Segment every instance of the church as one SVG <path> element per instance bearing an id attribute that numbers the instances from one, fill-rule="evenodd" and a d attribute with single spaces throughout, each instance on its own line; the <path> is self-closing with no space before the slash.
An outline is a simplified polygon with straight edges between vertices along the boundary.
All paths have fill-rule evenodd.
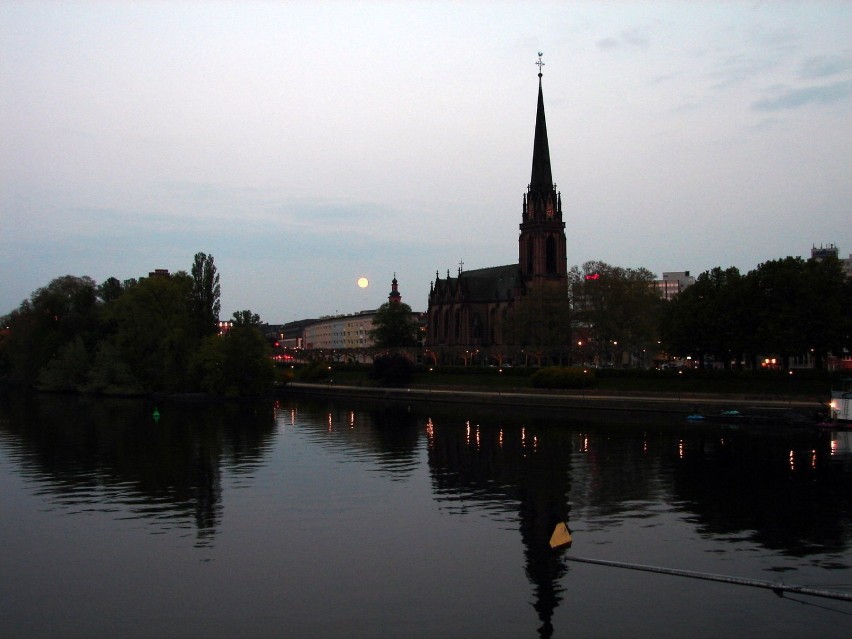
<path id="1" fill-rule="evenodd" d="M 561 194 L 556 191 L 552 176 L 542 86 L 542 61 L 539 53 L 538 96 L 530 182 L 524 195 L 518 242 L 518 263 L 465 271 L 461 267 L 453 278 L 448 270 L 446 279 L 437 274 L 431 286 L 428 301 L 426 347 L 434 361 L 451 362 L 463 357 L 466 363 L 471 353 L 490 351 L 495 354 L 510 341 L 505 329 L 507 317 L 518 303 L 537 289 L 551 288 L 567 290 L 567 263 L 565 225 L 562 214 Z"/>

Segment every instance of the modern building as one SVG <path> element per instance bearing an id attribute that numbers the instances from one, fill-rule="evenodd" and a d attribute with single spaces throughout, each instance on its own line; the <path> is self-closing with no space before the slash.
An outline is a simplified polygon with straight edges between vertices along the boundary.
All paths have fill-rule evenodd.
<path id="1" fill-rule="evenodd" d="M 833 244 L 829 244 L 827 247 L 822 245 L 818 248 L 814 245 L 812 246 L 811 253 L 811 258 L 819 261 L 824 259 L 831 258 L 839 259 L 839 248 Z"/>
<path id="2" fill-rule="evenodd" d="M 832 243 L 827 246 L 820 245 L 819 249 L 813 244 L 811 251 L 811 258 L 817 260 L 821 260 L 832 257 L 839 260 L 846 278 L 852 278 L 852 253 L 849 257 L 844 259 L 839 257 L 839 250 L 837 246 Z"/>
<path id="3" fill-rule="evenodd" d="M 437 354 L 503 345 L 501 326 L 515 302 L 537 287 L 563 286 L 567 294 L 567 265 L 565 224 L 563 220 L 561 196 L 553 183 L 543 97 L 541 63 L 539 58 L 538 93 L 531 176 L 523 201 L 518 244 L 518 263 L 465 271 L 460 267 L 454 277 L 448 270 L 445 279 L 436 272 L 435 282 L 431 284 L 428 301 L 426 346 L 437 360 L 441 357 Z"/>
<path id="4" fill-rule="evenodd" d="M 656 285 L 661 297 L 665 300 L 669 301 L 688 287 L 695 283 L 695 278 L 691 276 L 689 271 L 681 272 L 664 272 L 662 278 L 656 281 Z"/>

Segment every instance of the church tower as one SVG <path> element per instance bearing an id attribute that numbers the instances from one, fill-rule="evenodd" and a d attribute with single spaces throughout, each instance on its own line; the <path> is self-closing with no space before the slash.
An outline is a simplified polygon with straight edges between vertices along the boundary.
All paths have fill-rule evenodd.
<path id="1" fill-rule="evenodd" d="M 539 83 L 531 177 L 523 202 L 522 220 L 520 227 L 518 261 L 511 264 L 467 270 L 459 268 L 457 276 L 448 273 L 443 279 L 436 270 L 436 280 L 430 287 L 428 302 L 426 346 L 435 362 L 446 361 L 458 363 L 462 354 L 496 358 L 507 357 L 512 343 L 517 337 L 504 332 L 513 307 L 522 305 L 526 295 L 541 292 L 554 293 L 553 301 L 561 298 L 567 302 L 568 284 L 565 225 L 562 215 L 561 198 L 553 184 L 543 98 L 541 70 L 544 64 L 539 53 Z"/>
<path id="2" fill-rule="evenodd" d="M 524 285 L 534 287 L 546 282 L 567 282 L 567 264 L 565 226 L 562 216 L 561 195 L 557 192 L 552 176 L 543 98 L 541 69 L 544 64 L 539 53 L 538 72 L 539 83 L 531 177 L 530 183 L 524 198 L 519 240 L 519 268 Z"/>
<path id="3" fill-rule="evenodd" d="M 391 290 L 388 297 L 388 302 L 391 304 L 399 304 L 401 301 L 401 295 L 398 290 L 398 282 L 394 273 Z"/>

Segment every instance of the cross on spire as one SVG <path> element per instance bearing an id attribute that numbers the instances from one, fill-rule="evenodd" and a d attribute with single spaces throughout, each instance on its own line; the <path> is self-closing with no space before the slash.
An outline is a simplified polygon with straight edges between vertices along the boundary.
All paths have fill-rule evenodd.
<path id="1" fill-rule="evenodd" d="M 540 79 L 542 76 L 542 68 L 545 64 L 542 60 L 543 52 L 538 52 L 538 60 L 535 64 L 539 67 L 539 71 L 538 76 Z"/>

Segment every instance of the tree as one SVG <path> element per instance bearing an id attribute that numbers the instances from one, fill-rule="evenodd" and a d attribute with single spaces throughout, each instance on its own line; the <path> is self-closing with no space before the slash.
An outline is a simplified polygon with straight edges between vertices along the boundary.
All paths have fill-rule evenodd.
<path id="1" fill-rule="evenodd" d="M 143 390 L 127 362 L 123 359 L 122 354 L 111 339 L 105 339 L 99 345 L 96 351 L 93 364 L 89 374 L 86 390 L 92 392 L 108 394 L 131 395 L 142 394 Z"/>
<path id="2" fill-rule="evenodd" d="M 386 302 L 379 307 L 373 319 L 374 328 L 370 331 L 370 335 L 376 347 L 387 349 L 412 347 L 418 345 L 418 326 L 411 309 L 407 304 L 399 302 Z"/>
<path id="3" fill-rule="evenodd" d="M 216 334 L 218 327 L 220 307 L 220 278 L 215 266 L 213 256 L 200 252 L 195 254 L 194 261 L 191 271 L 192 281 L 192 310 L 199 337 Z"/>
<path id="4" fill-rule="evenodd" d="M 590 261 L 583 264 L 583 270 L 573 269 L 569 277 L 572 282 L 571 297 L 576 324 L 585 328 L 596 347 L 598 359 L 616 361 L 622 353 L 629 353 L 635 360 L 643 353 L 657 348 L 659 319 L 664 305 L 656 289 L 654 274 L 643 268 L 638 269 L 615 267 L 600 261 Z"/>
<path id="5" fill-rule="evenodd" d="M 194 359 L 193 366 L 200 388 L 212 394 L 231 396 L 251 396 L 262 395 L 270 389 L 274 376 L 274 365 L 271 358 L 271 349 L 267 341 L 256 326 L 252 324 L 240 324 L 233 326 L 226 335 L 215 335 L 206 337 Z"/>
<path id="6" fill-rule="evenodd" d="M 124 288 L 121 282 L 116 277 L 110 277 L 97 287 L 97 297 L 104 303 L 109 303 L 119 298 L 123 292 Z"/>
<path id="7" fill-rule="evenodd" d="M 752 348 L 756 322 L 754 314 L 749 308 L 746 282 L 735 267 L 724 269 L 717 267 L 698 276 L 695 283 L 667 304 L 661 322 L 661 332 L 665 347 L 668 351 L 692 356 L 704 367 L 708 354 L 721 359 L 727 368 L 733 358 L 741 362 L 741 356 Z"/>
<path id="8" fill-rule="evenodd" d="M 812 311 L 804 315 L 807 347 L 813 351 L 816 368 L 822 368 L 827 355 L 832 352 L 838 354 L 845 348 L 850 348 L 849 337 L 851 319 L 849 311 L 850 299 L 852 291 L 852 279 L 846 278 L 839 260 L 832 257 L 821 260 L 808 260 L 805 266 L 805 274 L 807 299 L 802 301 Z"/>
<path id="9" fill-rule="evenodd" d="M 59 391 L 80 391 L 86 388 L 91 367 L 90 357 L 81 337 L 77 337 L 71 341 L 66 343 L 50 361 L 40 369 L 37 386 L 40 390 Z"/>
<path id="10" fill-rule="evenodd" d="M 232 318 L 233 327 L 259 327 L 261 323 L 259 315 L 251 312 L 250 310 L 242 310 L 233 313 Z"/>
<path id="11" fill-rule="evenodd" d="M 806 351 L 808 345 L 803 330 L 805 315 L 814 311 L 808 307 L 804 273 L 805 263 L 801 258 L 787 257 L 782 259 L 769 261 L 761 264 L 747 276 L 753 286 L 754 294 L 749 302 L 758 319 L 757 328 L 754 338 L 758 351 L 766 354 L 773 353 L 781 355 L 782 366 L 786 368 L 788 357 L 793 354 Z"/>
<path id="12" fill-rule="evenodd" d="M 562 283 L 543 283 L 528 291 L 525 295 L 517 299 L 503 322 L 502 330 L 505 341 L 531 356 L 540 364 L 544 361 L 553 361 L 561 364 L 564 355 L 570 352 L 571 336 L 570 307 L 567 286 Z"/>
<path id="13" fill-rule="evenodd" d="M 414 377 L 415 365 L 409 358 L 400 353 L 389 353 L 375 357 L 371 372 L 371 377 L 384 384 L 391 386 L 399 386 L 410 383 Z"/>
<path id="14" fill-rule="evenodd" d="M 784 367 L 789 366 L 789 356 L 810 351 L 814 357 L 816 367 L 821 368 L 828 352 L 839 352 L 845 345 L 848 328 L 848 316 L 844 319 L 844 289 L 847 285 L 839 261 L 834 258 L 804 261 L 800 258 L 789 257 L 763 263 L 748 275 L 756 294 L 752 296 L 753 311 L 759 319 L 756 341 L 762 353 L 780 355 Z"/>
<path id="15" fill-rule="evenodd" d="M 126 288 L 122 295 L 105 309 L 105 317 L 115 325 L 115 332 L 110 339 L 120 354 L 120 358 L 128 364 L 135 380 L 143 389 L 154 391 L 181 391 L 189 389 L 188 367 L 191 354 L 199 346 L 191 294 L 193 281 L 184 271 L 166 277 L 147 277 Z"/>
<path id="16" fill-rule="evenodd" d="M 82 341 L 82 349 L 92 351 L 99 336 L 99 314 L 95 283 L 91 278 L 67 275 L 52 280 L 48 285 L 37 290 L 14 311 L 5 317 L 3 323 L 6 336 L 3 342 L 3 362 L 10 381 L 30 386 L 36 383 L 41 370 L 55 357 L 59 357 L 65 347 L 79 337 Z"/>

